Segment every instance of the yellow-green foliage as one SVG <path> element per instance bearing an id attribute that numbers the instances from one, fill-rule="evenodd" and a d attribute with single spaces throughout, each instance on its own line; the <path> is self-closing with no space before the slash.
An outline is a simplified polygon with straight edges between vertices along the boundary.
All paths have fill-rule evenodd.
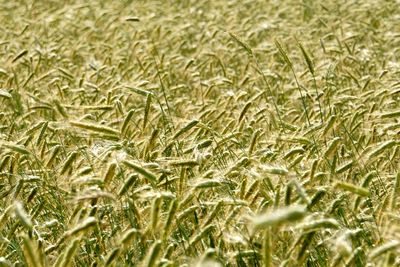
<path id="1" fill-rule="evenodd" d="M 400 189 L 400 67 L 399 2 L 382 0 L 316 1 L 215 0 L 205 1 L 106 0 L 100 1 L 69 0 L 7 1 L 0 1 L 0 266 L 394 266 L 400 263 L 399 193 Z"/>

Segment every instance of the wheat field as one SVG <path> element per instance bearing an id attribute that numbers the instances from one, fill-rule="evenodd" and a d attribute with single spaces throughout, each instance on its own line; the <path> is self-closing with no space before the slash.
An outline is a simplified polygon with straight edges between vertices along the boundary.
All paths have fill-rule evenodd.
<path id="1" fill-rule="evenodd" d="M 400 266 L 400 62 L 400 1 L 340 1 L 287 0 L 143 1 L 24 0 L 14 1 L 0 1 L 0 266 L 204 266 Z"/>

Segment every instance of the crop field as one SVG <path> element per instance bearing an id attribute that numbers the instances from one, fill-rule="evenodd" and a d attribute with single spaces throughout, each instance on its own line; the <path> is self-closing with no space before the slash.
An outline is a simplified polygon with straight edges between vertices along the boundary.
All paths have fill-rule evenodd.
<path id="1" fill-rule="evenodd" d="M 400 266 L 400 1 L 368 0 L 361 1 L 265 0 L 155 1 L 134 0 L 128 1 L 36 0 L 4 1 L 0 2 L 0 266 L 141 266 L 145 267 L 202 266 Z"/>

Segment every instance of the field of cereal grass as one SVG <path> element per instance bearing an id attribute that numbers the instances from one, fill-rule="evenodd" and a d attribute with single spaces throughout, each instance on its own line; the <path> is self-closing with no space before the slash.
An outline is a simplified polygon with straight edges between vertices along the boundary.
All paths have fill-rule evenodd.
<path id="1" fill-rule="evenodd" d="M 0 266 L 324 266 L 400 266 L 400 260 L 400 151 L 400 1 L 315 1 L 311 0 L 257 1 L 192 1 L 81 1 L 0 1 Z"/>

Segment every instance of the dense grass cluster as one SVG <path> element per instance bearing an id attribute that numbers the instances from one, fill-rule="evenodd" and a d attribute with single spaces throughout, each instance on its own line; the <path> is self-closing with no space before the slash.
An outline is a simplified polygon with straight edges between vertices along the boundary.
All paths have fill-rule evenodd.
<path id="1" fill-rule="evenodd" d="M 0 1 L 0 266 L 372 266 L 400 265 L 400 66 L 399 1 L 228 1 Z"/>

